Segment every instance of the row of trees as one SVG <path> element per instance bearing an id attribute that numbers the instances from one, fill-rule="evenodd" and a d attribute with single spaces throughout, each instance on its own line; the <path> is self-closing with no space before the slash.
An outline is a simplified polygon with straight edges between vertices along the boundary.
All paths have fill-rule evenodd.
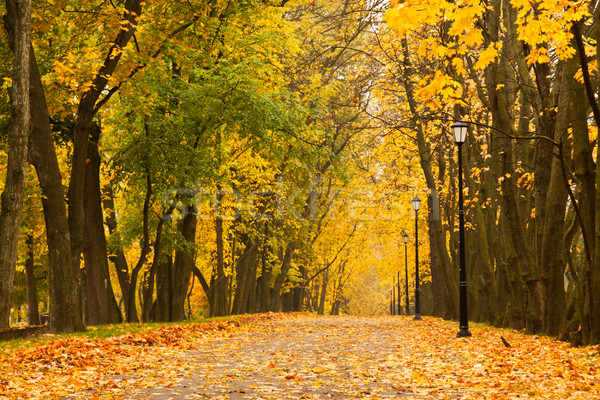
<path id="1" fill-rule="evenodd" d="M 68 0 L 49 2 L 32 10 L 26 1 L 6 0 L 5 25 L 12 55 L 5 48 L 2 58 L 11 93 L 1 121 L 8 151 L 0 230 L 1 235 L 0 272 L 9 278 L 0 285 L 0 324 L 7 326 L 17 258 L 30 287 L 45 274 L 49 299 L 51 330 L 81 330 L 85 324 L 144 320 L 176 321 L 184 318 L 199 289 L 207 301 L 210 315 L 264 311 L 309 309 L 318 312 L 387 312 L 388 288 L 404 265 L 401 230 L 411 235 L 414 222 L 409 200 L 417 194 L 429 200 L 421 212 L 421 268 L 435 316 L 458 317 L 456 151 L 448 128 L 454 120 L 465 119 L 470 126 L 466 155 L 467 240 L 470 319 L 560 336 L 581 330 L 585 343 L 600 343 L 596 222 L 597 70 L 597 10 L 591 1 L 531 2 L 496 0 L 369 2 L 355 0 L 328 2 L 273 1 L 99 2 L 84 6 Z M 27 291 L 32 319 L 38 301 Z M 25 170 L 26 159 L 35 168 L 37 179 Z M 21 224 L 21 242 L 13 235 Z M 25 218 L 18 223 L 22 202 Z M 410 277 L 415 262 L 410 252 Z"/>
<path id="2" fill-rule="evenodd" d="M 537 333 L 566 336 L 570 332 L 581 332 L 585 344 L 600 342 L 598 231 L 596 151 L 599 114 L 596 96 L 598 89 L 597 53 L 599 11 L 596 2 L 584 1 L 551 2 L 543 1 L 526 2 L 505 0 L 448 2 L 397 1 L 387 15 L 388 25 L 394 29 L 394 40 L 383 40 L 382 56 L 389 69 L 388 81 L 397 85 L 388 95 L 404 106 L 390 117 L 400 125 L 402 133 L 416 136 L 421 163 L 430 193 L 430 228 L 434 293 L 438 296 L 436 314 L 457 318 L 456 229 L 456 159 L 449 127 L 453 120 L 466 119 L 470 124 L 466 162 L 469 170 L 466 179 L 469 203 L 468 212 L 467 252 L 471 317 Z M 434 211 L 439 206 L 440 218 Z"/>
<path id="3" fill-rule="evenodd" d="M 34 6 L 22 1 L 6 1 L 5 29 L 13 56 L 4 51 L 5 88 L 11 87 L 13 116 L 2 119 L 4 133 L 11 129 L 2 211 L 14 216 L 0 228 L 12 246 L 3 247 L 0 326 L 8 326 L 11 301 L 27 297 L 30 323 L 36 323 L 38 299 L 49 297 L 49 326 L 52 331 L 82 330 L 87 325 L 122 321 L 178 321 L 185 317 L 192 291 L 203 290 L 211 315 L 310 308 L 339 314 L 341 308 L 365 304 L 348 292 L 360 292 L 361 282 L 371 280 L 384 303 L 376 266 L 386 264 L 378 254 L 372 264 L 359 257 L 366 249 L 384 247 L 368 233 L 379 211 L 372 204 L 388 198 L 373 191 L 373 156 L 369 153 L 381 143 L 379 129 L 367 112 L 374 104 L 371 92 L 375 67 L 367 49 L 372 42 L 371 29 L 381 18 L 361 1 L 351 0 L 322 4 L 281 1 L 208 1 L 147 3 L 140 1 L 80 3 L 66 0 Z M 15 296 L 13 296 L 15 261 L 20 263 Z M 18 156 L 19 169 L 14 173 L 10 159 Z M 26 159 L 35 169 L 37 180 L 25 166 Z M 20 50 L 29 61 L 17 65 Z M 21 122 L 19 115 L 30 116 L 30 122 Z M 25 23 L 32 13 L 33 25 Z"/>

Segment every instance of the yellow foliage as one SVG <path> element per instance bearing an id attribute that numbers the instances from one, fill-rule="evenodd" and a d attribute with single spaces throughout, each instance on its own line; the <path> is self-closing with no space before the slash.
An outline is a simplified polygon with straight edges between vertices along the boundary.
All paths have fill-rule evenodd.
<path id="1" fill-rule="evenodd" d="M 483 50 L 480 54 L 477 61 L 474 66 L 474 69 L 478 70 L 482 70 L 492 63 L 498 56 L 500 50 L 502 46 L 502 44 L 498 42 L 490 44 L 485 50 Z"/>
<path id="2" fill-rule="evenodd" d="M 452 60 L 452 64 L 454 68 L 458 75 L 462 76 L 466 76 L 469 74 L 468 73 L 464 67 L 463 59 L 456 57 L 455 56 Z"/>
<path id="3" fill-rule="evenodd" d="M 572 35 L 568 27 L 574 22 L 582 20 L 589 15 L 589 1 L 583 0 L 537 0 L 533 1 L 527 0 L 514 0 L 510 2 L 518 12 L 517 23 L 518 38 L 532 47 L 532 52 L 528 58 L 528 63 L 548 63 L 549 59 L 546 46 L 553 48 L 559 60 L 565 60 L 576 54 L 571 42 Z M 546 49 L 545 52 L 539 49 Z"/>
<path id="4" fill-rule="evenodd" d="M 426 107 L 433 110 L 440 109 L 442 104 L 454 103 L 458 103 L 463 95 L 462 86 L 448 75 L 440 71 L 437 71 L 434 76 L 429 75 L 424 77 L 419 83 L 419 87 L 416 89 L 415 94 L 422 102 L 421 108 Z"/>

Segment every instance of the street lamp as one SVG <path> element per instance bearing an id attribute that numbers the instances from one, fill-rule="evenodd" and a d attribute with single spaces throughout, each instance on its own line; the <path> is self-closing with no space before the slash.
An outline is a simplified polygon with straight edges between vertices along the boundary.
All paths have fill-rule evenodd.
<path id="1" fill-rule="evenodd" d="M 392 315 L 396 315 L 396 308 L 395 303 L 396 305 L 395 298 L 395 282 L 392 282 L 392 304 L 391 302 L 392 309 Z"/>
<path id="2" fill-rule="evenodd" d="M 405 246 L 405 277 L 406 281 L 405 283 L 406 305 L 406 315 L 410 315 L 409 298 L 408 280 L 407 259 L 407 244 L 409 240 L 409 236 L 405 233 L 403 233 L 403 239 Z"/>
<path id="3" fill-rule="evenodd" d="M 460 267 L 459 298 L 460 302 L 459 317 L 459 331 L 456 337 L 470 337 L 471 333 L 468 326 L 467 290 L 465 251 L 464 218 L 463 193 L 462 170 L 462 144 L 465 142 L 468 128 L 467 124 L 462 121 L 457 121 L 451 126 L 455 141 L 458 147 L 459 192 L 459 261 Z"/>
<path id="4" fill-rule="evenodd" d="M 400 276 L 400 268 L 398 268 L 397 273 L 397 315 L 401 315 L 401 294 L 400 296 L 401 291 Z"/>
<path id="5" fill-rule="evenodd" d="M 418 211 L 420 207 L 421 200 L 416 195 L 412 202 L 412 207 L 415 212 L 415 313 L 414 320 L 421 320 L 420 309 L 420 299 L 419 276 L 419 269 L 418 246 Z"/>

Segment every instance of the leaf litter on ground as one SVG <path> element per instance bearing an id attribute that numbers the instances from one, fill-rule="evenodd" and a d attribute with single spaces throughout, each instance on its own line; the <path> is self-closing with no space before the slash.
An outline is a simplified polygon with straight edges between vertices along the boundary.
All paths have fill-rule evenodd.
<path id="1" fill-rule="evenodd" d="M 359 398 L 373 399 L 396 398 L 432 399 L 600 399 L 599 346 L 576 348 L 548 337 L 532 336 L 510 330 L 493 328 L 482 324 L 471 324 L 471 338 L 456 338 L 457 323 L 429 317 L 417 322 L 406 316 L 386 317 L 326 317 L 300 313 L 286 314 L 269 313 L 244 316 L 233 320 L 194 324 L 166 326 L 155 331 L 95 340 L 80 338 L 58 339 L 0 356 L 0 398 L 13 399 L 189 399 L 205 398 L 226 399 L 336 399 Z M 511 344 L 504 346 L 502 338 Z"/>

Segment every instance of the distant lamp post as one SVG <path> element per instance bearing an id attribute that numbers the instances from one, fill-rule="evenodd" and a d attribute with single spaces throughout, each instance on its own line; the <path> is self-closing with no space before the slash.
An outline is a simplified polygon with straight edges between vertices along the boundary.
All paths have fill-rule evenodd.
<path id="1" fill-rule="evenodd" d="M 409 240 L 409 236 L 405 233 L 403 233 L 403 239 L 405 246 L 405 283 L 406 305 L 406 315 L 410 315 L 409 296 L 408 273 L 407 264 L 407 244 Z"/>
<path id="2" fill-rule="evenodd" d="M 420 207 L 421 201 L 416 195 L 412 202 L 412 207 L 415 212 L 415 311 L 414 320 L 421 320 L 420 309 L 420 299 L 419 276 L 419 268 L 418 245 L 418 211 Z"/>
<path id="3" fill-rule="evenodd" d="M 466 139 L 468 127 L 466 123 L 462 121 L 457 121 L 451 126 L 455 141 L 458 147 L 459 193 L 459 262 L 460 266 L 459 287 L 459 297 L 460 301 L 459 318 L 459 331 L 456 337 L 470 337 L 471 333 L 468 326 L 467 287 L 465 251 L 464 217 L 465 213 L 463 203 L 462 157 L 462 145 Z"/>
<path id="4" fill-rule="evenodd" d="M 396 308 L 395 303 L 396 305 L 395 298 L 395 282 L 392 282 L 392 315 L 396 315 Z"/>
<path id="5" fill-rule="evenodd" d="M 397 273 L 397 315 L 401 315 L 401 309 L 402 311 L 401 302 L 401 295 L 400 272 L 400 268 L 398 268 Z"/>

